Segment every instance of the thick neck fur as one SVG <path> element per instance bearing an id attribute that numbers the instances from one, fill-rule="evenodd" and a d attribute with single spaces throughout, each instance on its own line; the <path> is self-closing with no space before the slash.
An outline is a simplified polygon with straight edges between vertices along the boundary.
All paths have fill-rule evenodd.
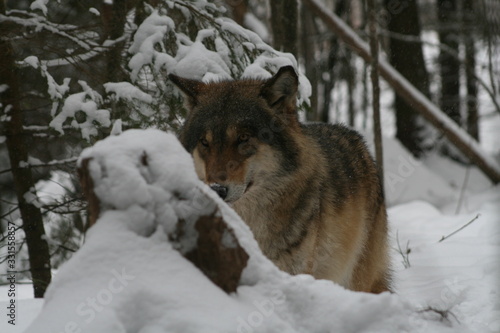
<path id="1" fill-rule="evenodd" d="M 291 173 L 280 173 L 277 169 L 275 173 L 264 175 L 256 175 L 255 187 L 242 198 L 234 203 L 233 208 L 251 228 L 264 253 L 271 259 L 275 259 L 280 256 L 280 251 L 287 251 L 296 246 L 306 237 L 311 220 L 319 215 L 322 181 L 325 177 L 326 171 L 322 169 L 325 164 L 320 161 L 310 162 L 311 156 L 315 158 L 323 158 L 319 148 L 314 140 L 300 133 L 300 135 L 295 135 L 297 147 L 299 152 L 299 167 Z M 300 207 L 295 207 L 289 203 L 299 203 Z"/>

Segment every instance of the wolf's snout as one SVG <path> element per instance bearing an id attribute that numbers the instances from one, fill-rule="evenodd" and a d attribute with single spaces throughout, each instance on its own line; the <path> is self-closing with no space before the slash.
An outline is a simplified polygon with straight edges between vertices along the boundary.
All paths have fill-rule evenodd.
<path id="1" fill-rule="evenodd" d="M 226 199 L 228 192 L 228 187 L 218 184 L 213 184 L 209 186 L 211 187 L 211 189 L 215 191 L 223 200 Z"/>

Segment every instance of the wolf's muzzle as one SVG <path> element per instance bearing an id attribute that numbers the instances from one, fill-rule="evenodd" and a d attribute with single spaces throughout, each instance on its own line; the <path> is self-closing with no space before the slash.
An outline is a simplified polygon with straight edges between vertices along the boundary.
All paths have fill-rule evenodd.
<path id="1" fill-rule="evenodd" d="M 216 192 L 223 200 L 227 197 L 228 191 L 228 187 L 218 184 L 213 184 L 209 186 L 211 187 L 210 188 Z"/>

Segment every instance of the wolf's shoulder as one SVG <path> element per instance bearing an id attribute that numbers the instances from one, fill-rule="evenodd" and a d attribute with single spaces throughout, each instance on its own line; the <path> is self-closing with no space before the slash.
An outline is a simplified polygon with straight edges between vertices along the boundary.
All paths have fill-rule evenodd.
<path id="1" fill-rule="evenodd" d="M 338 197 L 344 197 L 358 188 L 364 187 L 369 183 L 379 183 L 376 179 L 376 169 L 375 164 L 363 137 L 360 133 L 342 124 L 328 124 L 314 123 L 302 125 L 303 133 L 313 139 L 318 145 L 324 158 L 330 177 L 330 182 L 335 185 L 335 190 Z"/>
<path id="2" fill-rule="evenodd" d="M 302 129 L 305 134 L 313 138 L 325 150 L 350 149 L 352 152 L 360 150 L 364 151 L 367 150 L 365 141 L 362 135 L 355 130 L 350 128 L 343 124 L 308 123 L 302 125 Z"/>

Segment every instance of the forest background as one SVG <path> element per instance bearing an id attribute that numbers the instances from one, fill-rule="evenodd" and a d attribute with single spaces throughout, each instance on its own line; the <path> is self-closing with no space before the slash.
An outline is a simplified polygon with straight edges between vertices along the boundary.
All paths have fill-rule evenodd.
<path id="1" fill-rule="evenodd" d="M 42 297 L 51 279 L 51 270 L 56 269 L 83 244 L 87 222 L 86 207 L 77 179 L 75 164 L 81 150 L 114 132 L 131 128 L 158 128 L 177 132 L 185 116 L 181 97 L 166 78 L 170 71 L 194 73 L 192 67 L 204 75 L 198 79 L 238 78 L 262 69 L 263 74 L 273 72 L 287 60 L 296 65 L 309 81 L 302 78 L 300 102 L 302 119 L 307 121 L 342 122 L 369 134 L 373 129 L 370 63 L 365 62 L 306 4 L 310 1 L 285 0 L 171 1 L 167 0 L 61 1 L 44 0 L 22 1 L 12 0 L 0 3 L 0 227 L 1 264 L 6 265 L 14 252 L 18 276 L 33 282 L 35 297 Z M 500 26 L 500 3 L 493 0 L 439 0 L 433 1 L 385 0 L 375 2 L 377 32 L 381 56 L 460 127 L 478 141 L 484 140 L 483 124 L 499 118 L 500 70 L 499 44 Z M 421 116 L 418 108 L 393 92 L 390 86 L 381 80 L 382 131 L 385 136 L 394 136 L 416 159 L 437 153 L 467 166 L 470 160 Z M 369 41 L 368 4 L 361 0 L 326 0 L 321 3 L 325 9 L 341 18 L 362 40 Z M 11 229 L 16 234 L 14 251 L 7 248 Z M 484 147 L 498 160 L 499 149 L 492 144 Z M 2 273 L 0 280 L 5 282 L 7 274 Z M 237 25 L 224 19 L 231 18 Z"/>

